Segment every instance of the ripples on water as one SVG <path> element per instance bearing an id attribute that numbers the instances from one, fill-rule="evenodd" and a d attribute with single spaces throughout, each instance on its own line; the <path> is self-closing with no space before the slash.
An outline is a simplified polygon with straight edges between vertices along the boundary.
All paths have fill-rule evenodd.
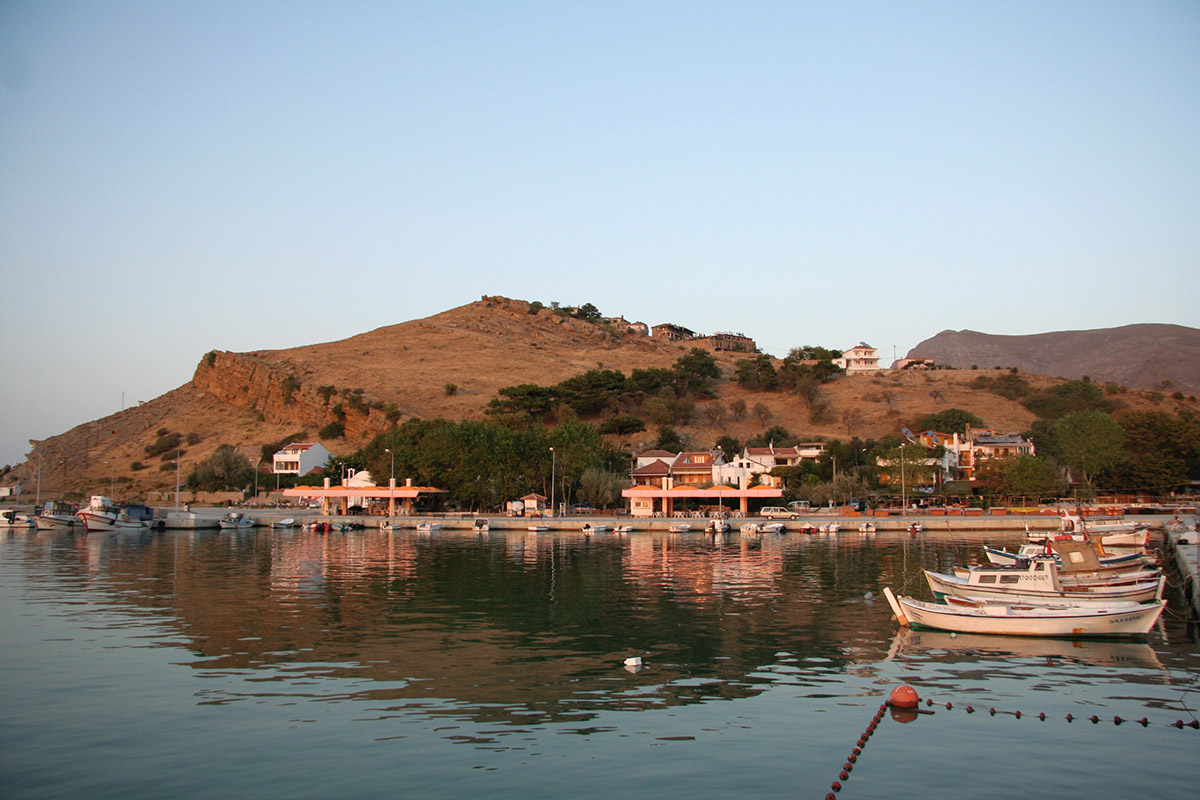
<path id="1" fill-rule="evenodd" d="M 1010 797 L 1019 792 L 1050 790 L 1062 796 L 1188 797 L 1200 732 L 1169 724 L 1194 719 L 1200 659 L 1186 631 L 1178 599 L 1146 642 L 1079 642 L 898 631 L 880 594 L 883 585 L 926 597 L 921 572 L 979 558 L 984 540 L 978 533 L 763 537 L 646 534 L 587 538 L 578 534 L 361 532 L 328 536 L 303 532 L 213 533 L 79 535 L 26 532 L 5 533 L 0 548 L 3 647 L 0 669 L 6 733 L 0 761 L 11 796 L 378 796 L 459 797 L 474 790 L 504 797 L 652 795 L 824 796 L 869 721 L 895 684 L 908 682 L 936 704 L 905 725 L 885 718 L 846 783 L 842 796 Z M 622 666 L 633 654 L 645 660 L 641 670 Z"/>

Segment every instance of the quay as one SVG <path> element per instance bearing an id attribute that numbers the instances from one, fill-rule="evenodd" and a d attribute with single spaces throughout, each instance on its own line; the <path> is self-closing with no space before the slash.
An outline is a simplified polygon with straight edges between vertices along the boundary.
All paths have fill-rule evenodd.
<path id="1" fill-rule="evenodd" d="M 1190 524 L 1182 521 L 1168 523 L 1164 525 L 1166 549 L 1173 560 L 1183 583 L 1183 593 L 1189 605 L 1189 623 L 1200 623 L 1200 530 L 1200 516 L 1196 516 Z"/>

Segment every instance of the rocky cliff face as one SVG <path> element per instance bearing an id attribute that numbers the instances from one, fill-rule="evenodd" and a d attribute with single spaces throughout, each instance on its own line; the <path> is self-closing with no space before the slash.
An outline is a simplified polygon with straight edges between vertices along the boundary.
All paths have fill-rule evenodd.
<path id="1" fill-rule="evenodd" d="M 344 394 L 301 382 L 294 373 L 270 365 L 249 355 L 213 350 L 197 366 L 192 383 L 198 389 L 211 395 L 221 402 L 251 413 L 264 422 L 300 428 L 320 429 L 334 422 L 342 422 L 345 438 L 354 441 L 367 440 L 389 428 L 397 415 L 389 419 L 387 406 L 371 407 L 361 395 L 353 393 Z"/>
<path id="2" fill-rule="evenodd" d="M 972 368 L 1016 367 L 1022 372 L 1072 379 L 1088 376 L 1097 383 L 1111 382 L 1136 388 L 1194 393 L 1200 391 L 1200 330 L 1177 325 L 1137 324 L 1114 328 L 1014 336 L 991 335 L 974 331 L 944 331 L 920 343 L 909 352 L 908 357 L 929 359 L 939 364 L 965 369 Z"/>

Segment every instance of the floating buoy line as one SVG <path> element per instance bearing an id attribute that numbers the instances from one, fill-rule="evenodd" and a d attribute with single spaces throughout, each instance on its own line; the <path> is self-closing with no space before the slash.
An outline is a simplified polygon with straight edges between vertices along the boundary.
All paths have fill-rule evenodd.
<path id="1" fill-rule="evenodd" d="M 953 702 L 937 703 L 932 699 L 925 699 L 925 709 L 920 708 L 921 702 L 918 694 L 914 688 L 908 685 L 902 685 L 894 688 L 887 701 L 881 704 L 852 749 L 838 774 L 838 779 L 831 783 L 832 791 L 825 796 L 826 800 L 833 800 L 849 778 L 871 737 L 890 710 L 892 718 L 900 722 L 912 722 L 919 715 L 931 715 L 935 713 L 931 708 L 936 705 L 941 706 L 947 711 L 958 709 L 969 715 L 985 713 L 990 717 L 1001 715 L 1011 716 L 1018 720 L 1029 716 L 1042 722 L 1052 718 L 1043 712 L 1034 715 L 1024 714 L 1019 710 L 1009 711 L 988 707 L 985 711 L 972 705 L 956 706 Z M 1064 718 L 1067 723 L 1088 722 L 1094 725 L 1110 722 L 1116 726 L 1128 723 L 1146 728 L 1152 724 L 1148 718 L 1133 720 L 1116 715 L 1111 720 L 1095 715 L 1088 717 L 1077 717 L 1068 712 Z M 1179 719 L 1164 726 L 1179 729 L 1189 728 L 1200 731 L 1200 721 L 1193 717 L 1189 722 Z"/>

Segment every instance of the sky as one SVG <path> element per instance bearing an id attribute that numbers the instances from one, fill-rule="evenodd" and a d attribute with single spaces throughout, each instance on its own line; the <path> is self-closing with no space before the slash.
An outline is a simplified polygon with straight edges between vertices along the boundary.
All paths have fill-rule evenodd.
<path id="1" fill-rule="evenodd" d="M 842 350 L 866 341 L 887 361 L 945 329 L 1016 335 L 1153 322 L 1196 326 L 1200 257 L 1200 2 L 1128 2 L 800 2 L 521 2 L 254 2 L 0 0 L 0 464 L 23 461 L 29 444 L 186 384 L 206 351 L 278 349 L 334 340 L 444 311 L 490 295 L 597 307 L 608 316 L 747 334 L 773 356 L 808 343 Z"/>

